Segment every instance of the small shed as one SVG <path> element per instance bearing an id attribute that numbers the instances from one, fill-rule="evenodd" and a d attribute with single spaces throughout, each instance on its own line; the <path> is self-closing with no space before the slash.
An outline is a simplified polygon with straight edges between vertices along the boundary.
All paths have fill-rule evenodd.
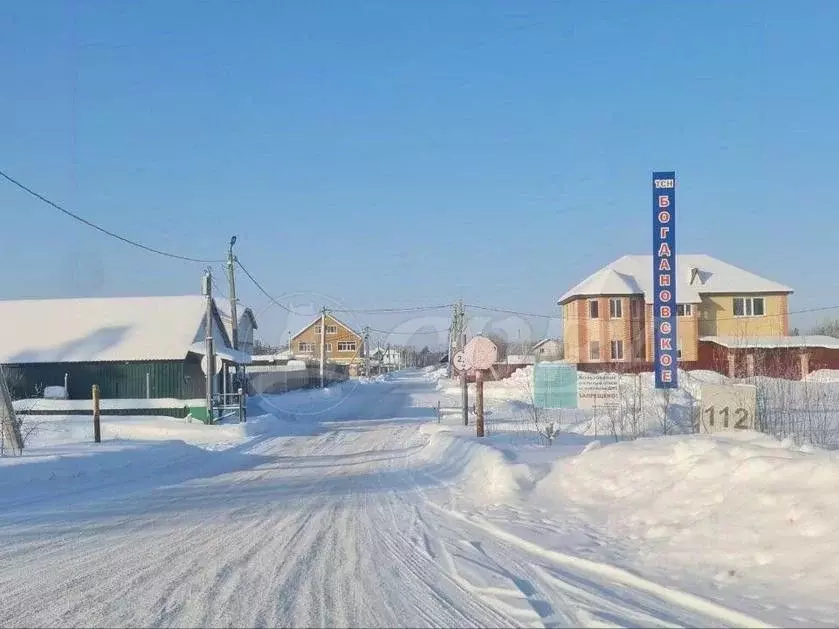
<path id="1" fill-rule="evenodd" d="M 202 364 L 205 348 L 206 298 L 199 296 L 190 296 L 0 300 L 0 364 L 4 365 L 14 397 L 34 397 L 47 386 L 66 386 L 70 399 L 90 399 L 93 384 L 99 385 L 102 397 L 116 399 L 163 398 L 191 399 L 204 398 L 206 382 Z M 212 310 L 214 347 L 220 369 L 216 376 L 216 390 L 222 390 L 228 365 L 249 363 L 250 356 L 233 350 L 218 310 L 213 303 Z"/>

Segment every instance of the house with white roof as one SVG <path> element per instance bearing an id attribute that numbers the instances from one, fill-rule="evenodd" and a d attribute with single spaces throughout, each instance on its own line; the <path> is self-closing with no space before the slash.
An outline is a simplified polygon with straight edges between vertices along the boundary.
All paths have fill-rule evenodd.
<path id="1" fill-rule="evenodd" d="M 201 296 L 189 296 L 0 300 L 0 361 L 9 377 L 15 397 L 33 397 L 41 387 L 67 385 L 70 399 L 90 399 L 93 384 L 99 385 L 102 399 L 174 398 L 185 400 L 204 399 L 206 382 L 202 362 L 205 351 L 206 323 L 206 299 Z M 214 302 L 212 310 L 214 350 L 216 355 L 216 391 L 223 390 L 228 369 L 232 365 L 249 363 L 250 356 L 233 349 L 218 309 Z"/>
<path id="2" fill-rule="evenodd" d="M 562 340 L 553 338 L 544 338 L 534 344 L 531 351 L 534 357 L 539 360 L 554 360 L 563 358 L 564 347 Z"/>
<path id="3" fill-rule="evenodd" d="M 676 255 L 676 282 L 678 355 L 683 364 L 712 368 L 706 363 L 723 361 L 730 372 L 748 371 L 748 355 L 756 350 L 810 347 L 839 350 L 839 340 L 789 336 L 789 317 L 788 298 L 793 291 L 789 287 L 707 255 L 697 254 Z M 562 295 L 557 303 L 563 308 L 565 359 L 583 365 L 594 363 L 651 363 L 653 359 L 653 259 L 651 255 L 626 255 L 592 274 Z M 741 369 L 736 363 L 740 359 L 746 366 Z"/>
<path id="4" fill-rule="evenodd" d="M 258 328 L 257 322 L 252 308 L 239 304 L 237 307 L 237 349 L 246 354 L 252 354 L 254 343 L 254 333 Z M 232 317 L 230 303 L 228 300 L 219 300 L 216 303 L 228 337 L 233 341 Z"/>

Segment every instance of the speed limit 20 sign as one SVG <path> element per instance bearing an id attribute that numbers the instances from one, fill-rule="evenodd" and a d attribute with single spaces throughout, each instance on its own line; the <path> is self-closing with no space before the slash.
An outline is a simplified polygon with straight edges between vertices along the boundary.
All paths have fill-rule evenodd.
<path id="1" fill-rule="evenodd" d="M 752 385 L 738 384 L 733 385 L 725 384 L 702 384 L 701 389 L 701 397 L 697 413 L 698 433 L 709 433 L 730 430 L 751 430 L 755 428 L 756 422 L 756 387 Z"/>

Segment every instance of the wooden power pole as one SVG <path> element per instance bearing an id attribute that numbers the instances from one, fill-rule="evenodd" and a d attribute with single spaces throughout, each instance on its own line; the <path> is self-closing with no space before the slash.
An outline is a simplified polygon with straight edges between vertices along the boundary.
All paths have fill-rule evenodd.
<path id="1" fill-rule="evenodd" d="M 320 364 L 319 368 L 320 382 L 320 388 L 325 388 L 325 372 L 326 350 L 326 314 L 327 310 L 325 306 L 321 310 L 320 328 L 321 332 L 320 345 Z"/>
<path id="2" fill-rule="evenodd" d="M 203 286 L 203 291 L 206 297 L 205 339 L 206 385 L 205 392 L 206 396 L 207 416 L 208 423 L 212 423 L 213 419 L 214 378 L 215 374 L 215 360 L 213 342 L 213 331 L 214 325 L 212 309 L 213 305 L 212 288 L 212 270 L 208 268 L 205 272 Z"/>

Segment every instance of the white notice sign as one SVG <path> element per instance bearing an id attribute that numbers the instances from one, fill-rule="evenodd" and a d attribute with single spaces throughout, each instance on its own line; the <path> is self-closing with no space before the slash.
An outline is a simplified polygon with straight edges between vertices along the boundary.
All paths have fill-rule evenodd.
<path id="1" fill-rule="evenodd" d="M 578 408 L 592 410 L 596 408 L 614 408 L 619 406 L 620 402 L 619 384 L 620 374 L 611 372 L 593 373 L 578 371 L 577 376 L 577 386 Z"/>

